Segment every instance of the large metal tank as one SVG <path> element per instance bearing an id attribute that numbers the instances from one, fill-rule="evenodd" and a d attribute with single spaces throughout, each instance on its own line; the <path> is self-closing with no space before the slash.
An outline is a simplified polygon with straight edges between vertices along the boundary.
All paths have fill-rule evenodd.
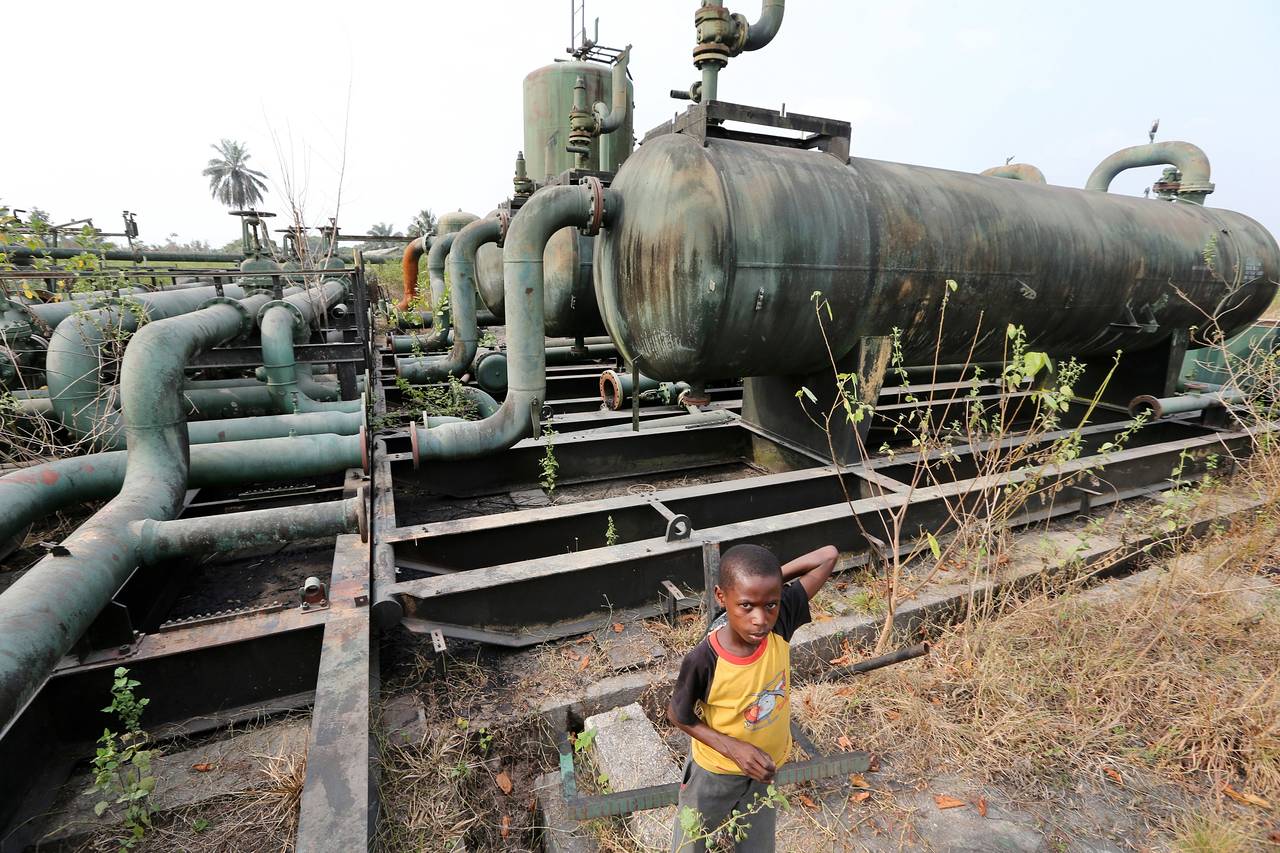
<path id="1" fill-rule="evenodd" d="M 438 216 L 434 229 L 435 236 L 442 236 L 459 231 L 464 227 L 479 218 L 475 215 L 461 210 L 446 212 Z"/>
<path id="2" fill-rule="evenodd" d="M 566 61 L 552 63 L 532 71 L 525 77 L 523 85 L 525 159 L 528 176 L 540 183 L 575 165 L 574 155 L 566 151 L 570 111 L 573 106 L 573 87 L 578 76 L 584 77 L 588 104 L 611 101 L 611 66 L 592 62 Z M 591 152 L 586 168 L 590 170 L 616 171 L 634 148 L 633 110 L 629 109 L 622 126 L 612 133 L 593 139 L 590 145 Z M 628 103 L 634 103 L 632 85 L 628 81 Z"/>
<path id="3" fill-rule="evenodd" d="M 592 272 L 593 238 L 582 235 L 573 227 L 560 230 L 550 239 L 544 252 L 544 281 L 545 335 L 557 337 L 595 336 L 605 333 L 597 304 Z M 505 305 L 502 274 L 503 252 L 494 244 L 486 244 L 477 251 L 477 285 L 482 302 L 500 322 L 505 322 Z"/>
<path id="4" fill-rule="evenodd" d="M 477 288 L 482 304 L 489 309 L 499 323 L 505 322 L 503 272 L 503 250 L 495 243 L 488 243 L 479 247 L 476 254 L 476 274 Z"/>
<path id="5" fill-rule="evenodd" d="M 706 146 L 678 133 L 651 140 L 633 154 L 612 182 L 623 203 L 612 225 L 595 241 L 595 287 L 607 330 L 627 359 L 639 356 L 645 375 L 665 380 L 806 374 L 827 367 L 828 358 L 815 316 L 815 290 L 831 302 L 828 333 L 837 358 L 851 352 L 862 336 L 888 335 L 897 326 L 907 362 L 932 362 L 938 342 L 939 316 L 948 278 L 960 285 L 949 297 L 939 356 L 944 363 L 964 360 L 981 325 L 973 359 L 984 360 L 1002 355 L 1007 322 L 1025 326 L 1031 347 L 1059 356 L 1099 357 L 1156 346 L 1175 330 L 1204 324 L 1203 311 L 1217 311 L 1230 334 L 1250 324 L 1272 302 L 1280 272 L 1280 248 L 1263 227 L 1248 217 L 1225 210 L 1035 184 L 853 157 L 847 165 L 825 153 L 713 139 Z M 1218 271 L 1230 281 L 1238 269 L 1243 285 L 1233 293 Z"/>

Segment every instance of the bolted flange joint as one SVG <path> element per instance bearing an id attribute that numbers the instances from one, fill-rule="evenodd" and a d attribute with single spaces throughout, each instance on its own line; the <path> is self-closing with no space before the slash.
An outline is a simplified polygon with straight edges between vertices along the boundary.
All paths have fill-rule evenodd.
<path id="1" fill-rule="evenodd" d="M 295 342 L 304 341 L 309 337 L 309 331 L 306 319 L 299 308 L 294 304 L 284 300 L 272 300 L 263 305 L 259 311 L 256 320 L 258 325 L 260 326 L 268 311 L 277 307 L 284 307 L 293 315 L 293 337 Z"/>
<path id="2" fill-rule="evenodd" d="M 581 233 L 586 236 L 594 236 L 598 234 L 603 223 L 605 214 L 605 196 L 602 182 L 594 176 L 588 176 L 580 179 L 579 184 L 587 189 L 590 206 L 590 214 L 587 224 L 580 228 Z"/>
<path id="3" fill-rule="evenodd" d="M 496 242 L 497 246 L 501 248 L 504 244 L 512 218 L 511 214 L 509 210 L 498 210 L 496 217 L 500 227 L 498 238 Z"/>
<path id="4" fill-rule="evenodd" d="M 240 315 L 241 319 L 239 332 L 233 337 L 232 342 L 237 343 L 247 341 L 255 327 L 254 319 L 249 313 L 247 308 L 238 300 L 224 296 L 214 296 L 199 305 L 199 310 L 216 305 L 227 305 L 235 308 Z"/>

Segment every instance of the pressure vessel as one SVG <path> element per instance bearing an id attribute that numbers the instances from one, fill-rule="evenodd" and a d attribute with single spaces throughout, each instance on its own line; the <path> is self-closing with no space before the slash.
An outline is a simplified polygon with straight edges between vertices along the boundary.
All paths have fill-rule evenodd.
<path id="1" fill-rule="evenodd" d="M 625 360 L 639 357 L 645 375 L 665 380 L 806 374 L 829 365 L 818 312 L 837 360 L 852 351 L 861 337 L 897 334 L 907 363 L 997 359 L 1005 350 L 1007 324 L 1024 326 L 1030 347 L 1062 358 L 1138 351 L 1166 341 L 1174 330 L 1204 325 L 1206 312 L 1218 315 L 1228 335 L 1251 324 L 1272 301 L 1280 274 L 1280 249 L 1266 229 L 1245 215 L 1189 203 L 1137 198 L 859 158 L 844 162 L 824 152 L 722 139 L 698 140 L 674 133 L 646 141 L 619 170 L 610 189 L 620 198 L 610 224 L 595 241 L 594 281 L 603 321 Z"/>
<path id="2" fill-rule="evenodd" d="M 593 253 L 593 238 L 582 235 L 576 228 L 563 228 L 551 237 L 544 251 L 544 283 L 545 335 L 550 336 L 572 337 L 602 335 L 604 328 L 597 305 L 592 273 Z M 499 322 L 505 322 L 505 303 L 503 291 L 503 251 L 494 244 L 486 244 L 477 251 L 477 285 L 482 301 Z"/>
<path id="3" fill-rule="evenodd" d="M 588 106 L 597 102 L 611 103 L 612 66 L 594 62 L 567 61 L 552 63 L 534 70 L 525 77 L 523 85 L 523 121 L 526 168 L 530 178 L 540 183 L 574 166 L 574 155 L 565 150 L 568 143 L 569 118 L 573 105 L 573 88 L 579 75 L 584 78 Z M 616 171 L 634 147 L 633 111 L 629 109 L 622 125 L 615 132 L 592 139 L 586 168 L 590 170 Z M 628 81 L 628 102 L 633 103 L 632 83 Z"/>

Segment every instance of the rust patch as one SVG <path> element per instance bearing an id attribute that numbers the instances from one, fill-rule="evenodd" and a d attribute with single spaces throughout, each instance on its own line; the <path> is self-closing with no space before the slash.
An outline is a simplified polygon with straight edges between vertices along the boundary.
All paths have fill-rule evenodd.
<path id="1" fill-rule="evenodd" d="M 51 486 L 57 483 L 61 477 L 55 470 L 46 470 L 40 475 L 41 482 L 45 485 Z"/>

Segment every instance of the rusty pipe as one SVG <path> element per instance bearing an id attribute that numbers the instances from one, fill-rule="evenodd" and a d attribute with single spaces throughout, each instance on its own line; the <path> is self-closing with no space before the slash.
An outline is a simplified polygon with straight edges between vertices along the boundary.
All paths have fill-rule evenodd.
<path id="1" fill-rule="evenodd" d="M 611 106 L 599 100 L 593 104 L 592 111 L 596 124 L 597 135 L 609 134 L 615 131 L 623 125 L 630 107 L 627 89 L 627 75 L 631 45 L 627 45 L 613 67 L 611 80 L 612 86 L 612 102 Z"/>
<path id="2" fill-rule="evenodd" d="M 928 641 L 918 644 L 901 648 L 891 652 L 827 671 L 820 677 L 819 681 L 830 681 L 845 676 L 863 673 L 927 655 L 930 649 Z"/>
<path id="3" fill-rule="evenodd" d="M 417 297 L 417 284 L 421 257 L 429 250 L 433 235 L 424 235 L 406 244 L 402 258 L 402 272 L 403 294 L 396 306 L 399 311 L 406 311 Z"/>

